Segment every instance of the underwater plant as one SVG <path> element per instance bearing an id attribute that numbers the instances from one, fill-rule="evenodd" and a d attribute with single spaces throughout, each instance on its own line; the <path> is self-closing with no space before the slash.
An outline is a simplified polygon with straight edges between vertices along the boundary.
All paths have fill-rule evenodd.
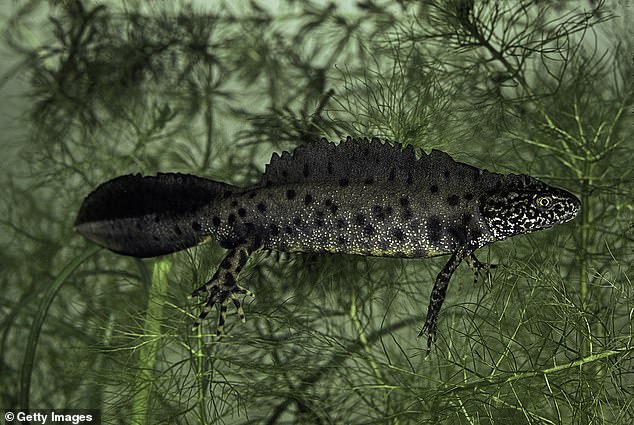
<path id="1" fill-rule="evenodd" d="M 465 0 L 324 2 L 242 2 L 39 1 L 14 2 L 4 13 L 4 50 L 11 60 L 0 81 L 5 92 L 2 182 L 2 296 L 0 363 L 0 405 L 6 408 L 89 408 L 101 410 L 104 423 L 437 423 L 502 424 L 632 423 L 634 294 L 631 278 L 634 257 L 633 86 L 632 5 L 627 1 L 473 1 Z M 127 173 L 185 172 L 245 187 L 258 181 L 272 154 L 327 139 L 338 140 L 347 136 L 384 138 L 428 152 L 439 148 L 458 161 L 503 174 L 527 174 L 575 194 L 583 205 L 576 219 L 549 230 L 499 241 L 478 251 L 482 260 L 499 266 L 475 280 L 468 267 L 457 268 L 439 318 L 437 340 L 428 356 L 425 338 L 416 339 L 434 280 L 446 257 L 425 260 L 258 252 L 241 273 L 258 300 L 243 304 L 248 321 L 227 320 L 227 334 L 217 339 L 212 320 L 191 331 L 201 305 L 184 298 L 209 279 L 227 252 L 216 245 L 203 245 L 150 261 L 121 257 L 95 247 L 72 230 L 83 197 L 102 182 Z"/>

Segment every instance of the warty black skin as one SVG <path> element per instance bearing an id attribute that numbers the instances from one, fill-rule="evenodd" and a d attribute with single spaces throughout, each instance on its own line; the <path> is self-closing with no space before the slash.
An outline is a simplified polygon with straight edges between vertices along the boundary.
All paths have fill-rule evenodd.
<path id="1" fill-rule="evenodd" d="M 424 326 L 419 335 L 428 334 L 428 348 L 435 338 L 438 316 L 452 274 L 465 258 L 477 271 L 486 267 L 475 258 L 474 251 L 487 244 L 513 236 L 547 228 L 571 220 L 579 212 L 580 202 L 574 195 L 525 175 L 501 175 L 454 161 L 449 155 L 435 150 L 418 158 L 412 147 L 404 148 L 375 140 L 349 138 L 337 146 L 325 140 L 273 157 L 258 185 L 242 188 L 189 175 L 171 173 L 148 177 L 133 175 L 119 177 L 101 185 L 84 200 L 74 226 L 87 238 L 120 254 L 141 257 L 163 255 L 213 240 L 230 251 L 211 280 L 193 292 L 196 297 L 207 292 L 207 302 L 198 319 L 203 319 L 217 303 L 220 310 L 218 332 L 222 332 L 229 300 L 235 305 L 242 320 L 244 315 L 238 296 L 252 293 L 239 285 L 239 275 L 252 253 L 261 249 L 291 252 L 325 252 L 390 257 L 424 258 L 450 254 L 450 259 L 436 278 Z"/>

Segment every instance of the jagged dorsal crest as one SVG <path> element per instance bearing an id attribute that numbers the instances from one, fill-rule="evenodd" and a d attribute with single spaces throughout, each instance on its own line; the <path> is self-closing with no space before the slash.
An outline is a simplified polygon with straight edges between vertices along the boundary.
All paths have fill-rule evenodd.
<path id="1" fill-rule="evenodd" d="M 450 156 L 440 151 L 434 150 L 428 155 L 424 154 L 417 160 L 415 150 L 411 145 L 404 148 L 376 138 L 371 140 L 367 138 L 359 139 L 349 137 L 337 145 L 324 138 L 317 142 L 298 147 L 292 153 L 284 152 L 280 155 L 274 154 L 262 177 L 261 185 L 325 181 L 336 181 L 342 179 L 353 181 L 366 180 L 402 182 L 411 183 L 413 179 L 430 174 L 434 168 L 454 168 L 456 163 Z"/>

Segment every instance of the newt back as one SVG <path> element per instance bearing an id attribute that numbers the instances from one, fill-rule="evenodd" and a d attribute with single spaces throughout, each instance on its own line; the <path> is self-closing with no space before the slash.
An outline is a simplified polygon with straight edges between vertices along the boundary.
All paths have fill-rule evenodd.
<path id="1" fill-rule="evenodd" d="M 376 140 L 372 141 L 348 139 L 337 146 L 326 141 L 298 148 L 293 154 L 274 155 L 259 184 L 234 195 L 219 205 L 212 215 L 212 231 L 221 242 L 239 240 L 241 235 L 258 238 L 263 248 L 295 252 L 331 252 L 390 257 L 427 257 L 454 252 L 462 244 L 468 242 L 478 247 L 495 240 L 480 212 L 480 198 L 500 184 L 505 176 L 488 172 L 453 160 L 448 154 L 435 150 L 418 158 L 411 146 L 404 149 Z"/>

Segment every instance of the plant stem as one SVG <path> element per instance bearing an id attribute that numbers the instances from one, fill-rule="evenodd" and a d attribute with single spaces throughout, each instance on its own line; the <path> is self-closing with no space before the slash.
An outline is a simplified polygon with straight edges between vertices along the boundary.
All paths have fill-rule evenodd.
<path id="1" fill-rule="evenodd" d="M 592 326 L 588 321 L 589 279 L 589 265 L 590 261 L 589 246 L 590 241 L 589 236 L 591 216 L 591 203 L 590 194 L 593 183 L 592 177 L 593 171 L 592 139 L 585 136 L 578 112 L 577 104 L 575 102 L 575 118 L 578 124 L 579 134 L 579 141 L 583 146 L 584 155 L 581 179 L 581 237 L 580 292 L 582 312 L 586 326 L 587 337 L 581 336 L 580 340 L 581 344 L 581 357 L 585 357 L 592 354 L 593 350 L 592 341 Z"/>
<path id="2" fill-rule="evenodd" d="M 214 116 L 213 89 L 212 85 L 213 83 L 213 68 L 210 64 L 208 67 L 208 74 L 206 79 L 205 104 L 205 121 L 206 137 L 205 148 L 201 165 L 201 171 L 206 171 L 208 168 L 211 161 L 212 148 L 213 144 Z"/>
<path id="3" fill-rule="evenodd" d="M 523 380 L 542 376 L 543 377 L 566 370 L 576 368 L 581 368 L 585 365 L 618 356 L 629 356 L 634 350 L 632 347 L 626 346 L 616 349 L 608 350 L 569 362 L 551 367 L 546 369 L 530 371 L 518 372 L 510 374 L 503 373 L 498 376 L 483 378 L 464 385 L 455 385 L 448 388 L 442 393 L 446 397 L 457 391 L 471 391 L 476 390 L 481 391 L 485 388 L 492 385 L 496 385 L 500 386 Z"/>
<path id="4" fill-rule="evenodd" d="M 94 246 L 75 258 L 67 264 L 54 281 L 46 290 L 31 326 L 23 359 L 21 369 L 20 390 L 18 404 L 22 409 L 29 409 L 31 381 L 35 356 L 41 330 L 49 309 L 53 302 L 58 292 L 71 274 L 85 261 L 99 251 L 101 248 Z"/>
<path id="5" fill-rule="evenodd" d="M 581 238 L 580 291 L 582 313 L 587 321 L 587 316 L 589 289 L 588 281 L 589 277 L 588 269 L 589 265 L 589 258 L 588 249 L 589 237 L 590 215 L 590 198 L 589 194 L 590 176 L 588 175 L 589 169 L 589 162 L 587 159 L 584 163 L 584 173 L 581 184 Z M 581 344 L 581 357 L 585 357 L 592 352 L 591 329 L 587 329 L 588 333 L 587 337 Z"/>
<path id="6" fill-rule="evenodd" d="M 205 357 L 205 342 L 202 335 L 203 333 L 202 326 L 197 326 L 197 348 L 195 352 L 196 360 L 197 385 L 198 401 L 197 403 L 200 423 L 207 423 L 208 421 L 207 417 L 206 392 L 210 381 L 205 376 L 207 363 Z M 210 368 L 210 373 L 213 373 L 213 368 Z"/>
<path id="7" fill-rule="evenodd" d="M 140 345 L 137 366 L 138 373 L 134 383 L 131 417 L 131 424 L 142 424 L 149 423 L 148 415 L 154 371 L 159 344 L 161 323 L 163 318 L 163 306 L 166 300 L 167 286 L 167 279 L 171 266 L 170 260 L 162 259 L 154 264 L 143 333 L 144 342 Z"/>

